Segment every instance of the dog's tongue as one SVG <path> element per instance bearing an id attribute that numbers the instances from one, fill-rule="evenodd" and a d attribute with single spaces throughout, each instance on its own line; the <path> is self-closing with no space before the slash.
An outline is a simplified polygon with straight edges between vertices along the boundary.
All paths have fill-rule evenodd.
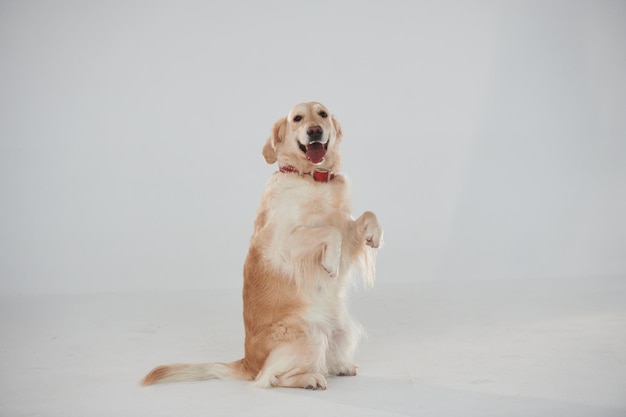
<path id="1" fill-rule="evenodd" d="M 319 142 L 315 142 L 310 144 L 306 147 L 306 155 L 307 159 L 311 161 L 312 163 L 317 164 L 321 162 L 326 154 L 326 150 L 323 144 Z"/>

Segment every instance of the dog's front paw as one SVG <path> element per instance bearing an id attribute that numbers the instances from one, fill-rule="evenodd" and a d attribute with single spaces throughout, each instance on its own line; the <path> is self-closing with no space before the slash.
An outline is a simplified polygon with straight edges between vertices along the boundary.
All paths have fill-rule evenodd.
<path id="1" fill-rule="evenodd" d="M 338 250 L 336 255 L 329 255 L 327 250 L 322 261 L 322 266 L 328 274 L 330 278 L 337 278 L 339 271 L 340 252 Z"/>
<path id="2" fill-rule="evenodd" d="M 382 236 L 383 232 L 381 227 L 374 213 L 368 211 L 363 214 L 360 219 L 362 223 L 364 240 L 365 240 L 365 244 L 373 248 L 379 248 L 382 243 Z"/>
<path id="3" fill-rule="evenodd" d="M 323 250 L 321 264 L 331 278 L 336 278 L 339 273 L 341 254 L 341 244 L 342 240 L 341 233 L 336 229 L 332 229 L 332 233 L 329 238 Z"/>
<path id="4" fill-rule="evenodd" d="M 366 245 L 371 247 L 374 248 L 379 248 L 381 245 L 380 235 L 377 235 L 373 234 L 365 237 L 365 241 Z"/>
<path id="5" fill-rule="evenodd" d="M 331 370 L 332 374 L 338 376 L 356 376 L 357 374 L 357 367 L 354 365 L 348 365 L 350 366 L 346 366 L 339 369 Z"/>

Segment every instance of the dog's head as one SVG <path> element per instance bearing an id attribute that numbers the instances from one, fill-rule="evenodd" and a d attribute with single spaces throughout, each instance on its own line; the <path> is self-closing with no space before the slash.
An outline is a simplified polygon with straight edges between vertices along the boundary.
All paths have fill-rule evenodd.
<path id="1" fill-rule="evenodd" d="M 275 123 L 272 132 L 265 145 L 262 152 L 267 163 L 272 164 L 278 161 L 280 166 L 293 166 L 300 172 L 309 172 L 317 168 L 332 170 L 338 170 L 340 162 L 338 147 L 341 140 L 341 127 L 325 106 L 318 102 L 300 103 L 292 108 L 287 117 L 282 118 Z"/>

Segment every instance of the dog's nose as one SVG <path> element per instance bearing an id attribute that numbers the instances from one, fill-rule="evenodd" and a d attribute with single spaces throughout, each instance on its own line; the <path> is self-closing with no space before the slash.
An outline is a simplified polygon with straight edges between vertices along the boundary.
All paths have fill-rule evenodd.
<path id="1" fill-rule="evenodd" d="M 312 141 L 319 140 L 320 140 L 322 136 L 323 130 L 320 126 L 312 126 L 307 129 L 307 134 Z"/>

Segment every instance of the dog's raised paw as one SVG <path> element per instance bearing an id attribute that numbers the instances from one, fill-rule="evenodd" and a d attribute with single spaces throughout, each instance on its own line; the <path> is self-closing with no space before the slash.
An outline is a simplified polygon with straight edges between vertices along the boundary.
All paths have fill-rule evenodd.
<path id="1" fill-rule="evenodd" d="M 373 221 L 365 222 L 365 232 L 364 234 L 365 244 L 373 248 L 380 248 L 382 241 L 382 230 L 378 222 L 374 219 Z"/>
<path id="2" fill-rule="evenodd" d="M 357 220 L 357 222 L 362 228 L 363 238 L 366 245 L 375 248 L 379 248 L 382 243 L 382 229 L 374 213 L 367 211 L 360 216 Z"/>
<path id="3" fill-rule="evenodd" d="M 324 270 L 327 272 L 330 278 L 336 278 L 338 274 L 338 267 L 328 267 L 324 265 L 323 266 Z"/>
<path id="4" fill-rule="evenodd" d="M 327 245 L 324 251 L 322 259 L 322 266 L 331 278 L 337 278 L 339 271 L 340 260 L 341 254 L 341 248 L 340 244 L 341 240 L 339 238 L 339 243 L 335 245 Z"/>

